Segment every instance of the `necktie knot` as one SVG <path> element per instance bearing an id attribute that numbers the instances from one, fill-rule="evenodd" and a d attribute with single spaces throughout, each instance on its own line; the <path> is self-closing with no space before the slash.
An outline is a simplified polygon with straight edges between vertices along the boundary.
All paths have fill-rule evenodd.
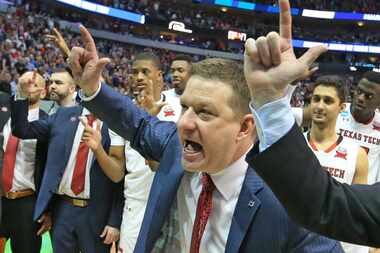
<path id="1" fill-rule="evenodd" d="M 202 173 L 201 180 L 204 191 L 208 192 L 212 192 L 215 188 L 215 186 L 209 174 L 206 173 Z"/>
<path id="2" fill-rule="evenodd" d="M 87 116 L 86 114 L 87 121 L 90 126 L 92 126 L 94 121 L 96 120 L 95 116 L 92 114 L 88 114 Z"/>

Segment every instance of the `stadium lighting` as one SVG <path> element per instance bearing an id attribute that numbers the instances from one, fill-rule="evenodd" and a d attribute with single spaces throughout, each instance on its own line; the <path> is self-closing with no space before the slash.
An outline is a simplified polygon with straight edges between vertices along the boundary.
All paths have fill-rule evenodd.
<path id="1" fill-rule="evenodd" d="M 356 24 L 360 27 L 363 27 L 365 23 L 362 21 L 360 21 Z"/>

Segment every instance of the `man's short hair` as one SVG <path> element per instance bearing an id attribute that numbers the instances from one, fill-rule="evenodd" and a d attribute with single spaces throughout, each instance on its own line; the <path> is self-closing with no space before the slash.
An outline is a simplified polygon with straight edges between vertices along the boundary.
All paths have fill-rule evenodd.
<path id="1" fill-rule="evenodd" d="M 74 85 L 75 85 L 74 77 L 73 76 L 70 68 L 66 67 L 62 67 L 64 68 L 57 68 L 53 69 L 52 74 L 59 73 L 67 73 L 70 78 L 70 80 L 69 80 L 73 86 Z"/>
<path id="2" fill-rule="evenodd" d="M 314 84 L 313 90 L 313 92 L 315 88 L 319 86 L 331 87 L 335 88 L 337 94 L 339 98 L 341 103 L 345 102 L 346 100 L 346 89 L 345 80 L 341 77 L 337 75 L 324 75 L 317 78 Z"/>
<path id="3" fill-rule="evenodd" d="M 65 73 L 65 72 L 69 74 L 72 79 L 73 77 L 72 72 L 70 68 L 68 67 L 64 67 L 60 68 L 54 68 L 52 72 L 53 73 Z"/>
<path id="4" fill-rule="evenodd" d="M 367 79 L 369 81 L 380 85 L 380 73 L 378 72 L 373 71 L 369 71 L 363 74 L 362 79 Z"/>
<path id="5" fill-rule="evenodd" d="M 243 64 L 237 61 L 218 58 L 209 58 L 196 63 L 192 63 L 192 70 L 190 74 L 200 76 L 201 78 L 214 80 L 223 82 L 231 87 L 233 91 L 233 97 L 231 98 L 230 105 L 234 110 L 239 112 L 238 116 L 241 117 L 245 115 L 250 113 L 249 107 L 250 97 L 250 92 L 248 88 L 244 74 Z"/>
<path id="6" fill-rule="evenodd" d="M 140 60 L 144 60 L 151 61 L 158 70 L 162 70 L 162 65 L 160 60 L 158 56 L 153 53 L 149 52 L 144 52 L 137 54 L 134 59 L 133 62 Z"/>
<path id="7" fill-rule="evenodd" d="M 176 55 L 172 61 L 172 62 L 177 61 L 184 61 L 190 64 L 192 64 L 193 60 L 193 58 L 191 56 L 182 54 L 177 54 L 179 55 Z"/>

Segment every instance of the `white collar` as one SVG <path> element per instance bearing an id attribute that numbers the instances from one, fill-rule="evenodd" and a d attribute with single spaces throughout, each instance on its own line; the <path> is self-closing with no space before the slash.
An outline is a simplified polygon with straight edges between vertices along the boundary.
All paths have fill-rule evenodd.
<path id="1" fill-rule="evenodd" d="M 86 116 L 92 113 L 86 108 L 84 106 L 81 114 L 81 116 Z"/>
<path id="2" fill-rule="evenodd" d="M 217 189 L 221 194 L 225 200 L 228 200 L 239 194 L 240 194 L 241 188 L 248 168 L 248 164 L 245 159 L 247 154 L 245 154 L 230 165 L 224 169 L 214 174 L 210 174 L 211 178 Z"/>

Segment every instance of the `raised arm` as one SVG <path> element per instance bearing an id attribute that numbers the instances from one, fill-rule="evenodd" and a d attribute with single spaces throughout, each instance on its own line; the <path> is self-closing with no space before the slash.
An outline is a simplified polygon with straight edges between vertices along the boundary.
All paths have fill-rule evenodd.
<path id="1" fill-rule="evenodd" d="M 12 134 L 21 139 L 37 139 L 41 141 L 47 142 L 50 136 L 50 126 L 54 116 L 49 116 L 45 119 L 36 120 L 31 122 L 28 121 L 28 100 L 21 100 L 15 101 L 12 98 L 11 105 L 11 120 Z"/>
<path id="2" fill-rule="evenodd" d="M 37 74 L 35 71 L 31 79 L 26 78 L 20 79 L 17 85 L 16 99 L 11 97 L 11 121 L 12 133 L 16 136 L 22 139 L 37 139 L 41 141 L 46 141 L 49 139 L 50 127 L 52 120 L 54 120 L 55 116 L 48 117 L 45 119 L 38 120 L 31 122 L 28 121 L 29 99 L 31 99 L 31 95 L 39 92 L 45 88 L 37 85 Z"/>
<path id="3" fill-rule="evenodd" d="M 104 84 L 100 84 L 102 70 L 109 61 L 106 57 L 99 59 L 96 49 L 94 41 L 89 32 L 81 25 L 80 30 L 82 38 L 84 44 L 84 48 L 74 47 L 71 52 L 69 58 L 69 62 L 76 82 L 82 89 L 84 102 L 83 105 L 87 108 L 119 135 L 131 142 L 131 146 L 146 158 L 159 161 L 165 147 L 173 136 L 176 138 L 176 127 L 174 123 L 168 122 L 161 122 L 157 119 L 138 107 L 126 96 L 120 94 Z"/>
<path id="4" fill-rule="evenodd" d="M 59 49 L 60 49 L 66 59 L 68 57 L 70 53 L 70 49 L 67 44 L 65 40 L 59 31 L 55 28 L 53 28 L 53 34 L 51 35 L 46 35 L 46 36 L 50 41 L 54 42 Z"/>
<path id="5" fill-rule="evenodd" d="M 307 75 L 310 67 L 317 57 L 327 49 L 320 46 L 308 50 L 304 55 L 297 59 L 294 54 L 291 42 L 291 20 L 290 5 L 288 0 L 280 0 L 280 34 L 273 32 L 256 40 L 247 39 L 245 57 L 245 73 L 251 93 L 253 112 L 255 116 L 261 146 L 246 157 L 250 164 L 266 182 L 287 210 L 289 215 L 298 223 L 309 229 L 332 238 L 358 244 L 365 244 L 371 246 L 380 246 L 380 239 L 378 235 L 380 231 L 380 183 L 371 186 L 363 185 L 348 185 L 339 183 L 329 176 L 327 172 L 322 170 L 317 158 L 308 147 L 304 137 L 294 122 L 290 106 L 287 100 L 283 98 L 284 90 L 288 84 Z M 276 128 L 272 126 L 281 126 Z"/>

